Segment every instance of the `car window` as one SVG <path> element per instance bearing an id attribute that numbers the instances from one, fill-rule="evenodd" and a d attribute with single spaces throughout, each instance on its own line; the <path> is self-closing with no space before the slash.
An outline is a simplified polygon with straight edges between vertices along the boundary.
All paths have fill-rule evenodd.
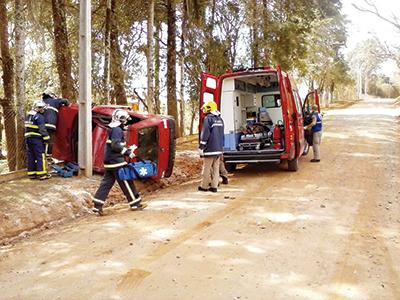
<path id="1" fill-rule="evenodd" d="M 156 163 L 158 162 L 158 145 L 159 137 L 158 127 L 154 126 L 152 127 L 140 128 L 138 131 L 138 158 L 145 160 L 150 160 Z"/>

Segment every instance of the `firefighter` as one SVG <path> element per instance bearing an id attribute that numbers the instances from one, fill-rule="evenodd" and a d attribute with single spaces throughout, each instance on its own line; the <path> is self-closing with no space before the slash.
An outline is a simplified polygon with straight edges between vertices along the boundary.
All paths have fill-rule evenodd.
<path id="1" fill-rule="evenodd" d="M 25 122 L 25 137 L 27 153 L 27 172 L 28 176 L 32 179 L 37 179 L 44 180 L 49 178 L 52 176 L 47 172 L 47 168 L 45 154 L 45 145 L 49 140 L 50 138 L 45 126 L 45 122 L 43 114 L 46 108 L 46 104 L 41 100 L 38 100 L 34 102 L 32 110 L 28 112 Z"/>
<path id="2" fill-rule="evenodd" d="M 52 149 L 54 142 L 54 136 L 56 131 L 56 127 L 58 118 L 58 111 L 61 106 L 68 106 L 69 104 L 68 100 L 60 98 L 57 98 L 54 94 L 50 93 L 43 93 L 42 98 L 43 102 L 47 104 L 46 110 L 44 114 L 45 120 L 45 125 L 50 137 L 49 141 L 47 144 L 46 153 L 47 157 L 52 155 Z"/>
<path id="3" fill-rule="evenodd" d="M 322 117 L 320 113 L 318 111 L 318 107 L 317 105 L 313 105 L 311 114 L 312 116 L 312 120 L 310 124 L 306 126 L 305 127 L 306 130 L 311 130 L 312 134 L 313 159 L 311 159 L 311 162 L 320 162 L 320 146 L 322 135 Z"/>
<path id="4" fill-rule="evenodd" d="M 203 157 L 203 161 L 202 180 L 201 184 L 198 188 L 199 191 L 206 191 L 217 192 L 217 188 L 219 180 L 220 158 L 223 153 L 224 127 L 224 124 L 216 105 L 215 101 L 211 101 L 204 104 L 202 108 L 204 113 L 206 113 L 203 123 L 200 139 L 199 152 L 201 157 Z M 211 186 L 209 189 L 208 187 L 211 182 Z"/>
<path id="5" fill-rule="evenodd" d="M 93 201 L 94 207 L 92 211 L 100 215 L 104 214 L 102 208 L 109 193 L 116 180 L 117 181 L 128 201 L 131 210 L 141 210 L 147 206 L 147 204 L 141 202 L 141 198 L 132 180 L 120 180 L 118 177 L 118 169 L 128 164 L 126 163 L 125 157 L 135 158 L 134 151 L 138 148 L 135 144 L 127 148 L 124 136 L 125 125 L 130 118 L 127 111 L 121 109 L 117 109 L 113 112 L 111 122 L 108 126 L 109 130 L 108 140 L 106 141 L 104 157 L 104 163 L 105 173 L 100 185 L 94 196 Z"/>

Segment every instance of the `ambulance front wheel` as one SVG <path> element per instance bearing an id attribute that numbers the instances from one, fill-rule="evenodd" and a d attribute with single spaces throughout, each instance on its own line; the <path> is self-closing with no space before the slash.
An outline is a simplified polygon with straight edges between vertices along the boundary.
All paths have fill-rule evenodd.
<path id="1" fill-rule="evenodd" d="M 299 167 L 299 158 L 296 158 L 292 160 L 288 160 L 288 170 L 291 171 L 297 171 Z"/>
<path id="2" fill-rule="evenodd" d="M 235 171 L 236 169 L 236 164 L 234 163 L 225 163 L 225 167 L 228 172 L 231 173 Z"/>

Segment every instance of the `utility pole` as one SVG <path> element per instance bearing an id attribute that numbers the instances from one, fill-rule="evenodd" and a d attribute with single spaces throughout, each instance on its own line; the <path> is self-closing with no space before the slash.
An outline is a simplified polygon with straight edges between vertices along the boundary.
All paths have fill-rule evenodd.
<path id="1" fill-rule="evenodd" d="M 85 176 L 89 177 L 93 175 L 92 166 L 92 115 L 91 106 L 92 102 L 91 81 L 91 0 L 80 0 L 80 19 L 79 42 L 79 122 L 78 151 L 78 162 Z"/>

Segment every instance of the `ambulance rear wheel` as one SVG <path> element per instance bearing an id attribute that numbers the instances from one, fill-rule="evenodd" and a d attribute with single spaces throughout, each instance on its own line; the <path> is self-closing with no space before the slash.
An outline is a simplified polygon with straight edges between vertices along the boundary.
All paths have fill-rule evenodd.
<path id="1" fill-rule="evenodd" d="M 234 163 L 225 163 L 225 167 L 228 172 L 231 173 L 235 171 L 236 169 L 236 164 Z"/>
<path id="2" fill-rule="evenodd" d="M 308 143 L 306 141 L 305 145 L 302 155 L 305 156 L 308 154 L 310 147 Z"/>
<path id="3" fill-rule="evenodd" d="M 300 159 L 296 158 L 292 160 L 288 160 L 288 170 L 291 171 L 297 171 L 299 167 L 299 160 Z"/>

